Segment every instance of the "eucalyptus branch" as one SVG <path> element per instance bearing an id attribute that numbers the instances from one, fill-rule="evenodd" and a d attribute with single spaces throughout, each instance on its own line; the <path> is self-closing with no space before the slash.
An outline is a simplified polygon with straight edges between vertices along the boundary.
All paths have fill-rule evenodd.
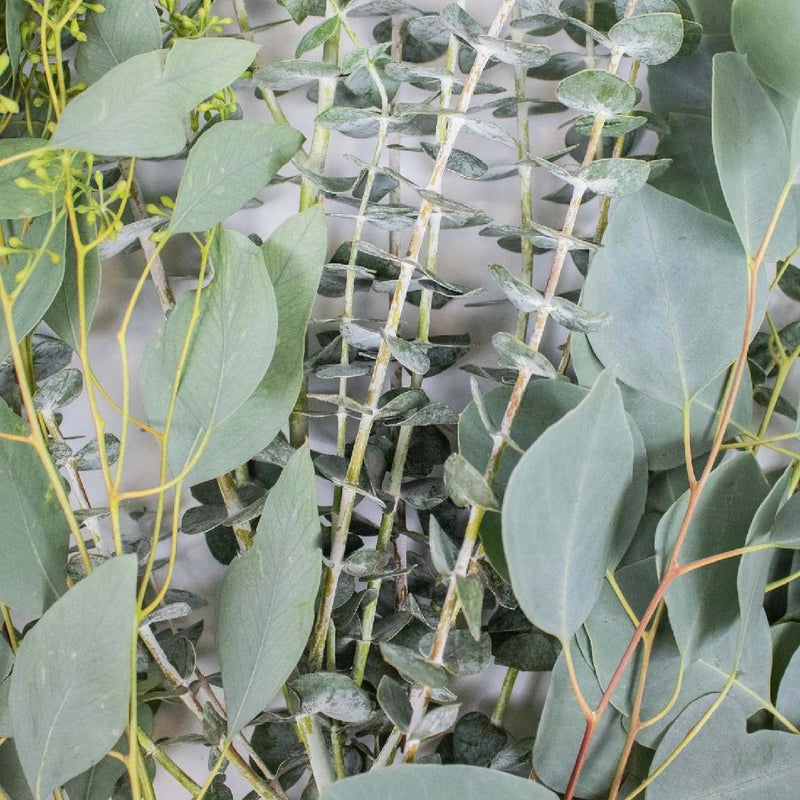
<path id="1" fill-rule="evenodd" d="M 312 668 L 318 668 L 321 663 L 337 585 L 342 566 L 345 545 L 356 497 L 355 487 L 358 483 L 374 415 L 388 369 L 390 354 L 388 344 L 383 340 L 378 353 L 367 392 L 365 405 L 369 412 L 362 415 L 356 435 L 347 475 L 347 484 L 343 489 L 340 509 L 333 535 L 331 551 L 331 565 L 326 573 L 321 604 L 314 631 L 309 662 Z M 435 205 L 426 199 L 421 205 L 392 301 L 384 330 L 390 336 L 397 332 L 409 285 L 414 271 L 413 262 L 417 259 Z M 427 188 L 432 191 L 440 180 L 464 122 L 462 117 L 455 116 L 450 119 L 446 140 L 439 151 Z M 465 113 L 472 99 L 477 83 L 490 56 L 488 48 L 480 46 L 456 108 L 458 114 Z M 504 0 L 489 30 L 489 36 L 496 36 L 502 29 L 511 13 L 515 0 Z"/>

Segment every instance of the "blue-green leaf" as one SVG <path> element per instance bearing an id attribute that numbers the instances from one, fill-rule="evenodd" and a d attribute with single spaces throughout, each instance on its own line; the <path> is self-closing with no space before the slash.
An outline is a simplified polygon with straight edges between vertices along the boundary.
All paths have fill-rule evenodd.
<path id="1" fill-rule="evenodd" d="M 313 624 L 314 607 L 321 571 L 320 528 L 315 496 L 315 475 L 308 448 L 303 448 L 294 455 L 269 493 L 258 527 L 253 546 L 230 565 L 221 590 L 218 632 L 221 665 L 228 715 L 228 736 L 233 736 L 267 706 L 290 675 L 303 651 Z"/>

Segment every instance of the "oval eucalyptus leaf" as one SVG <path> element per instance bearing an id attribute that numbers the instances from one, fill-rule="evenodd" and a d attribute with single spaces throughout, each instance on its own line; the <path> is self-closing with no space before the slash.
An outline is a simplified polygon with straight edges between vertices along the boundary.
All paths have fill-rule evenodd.
<path id="1" fill-rule="evenodd" d="M 162 428 L 167 424 L 167 415 L 178 368 L 181 363 L 180 382 L 170 423 L 169 461 L 176 474 L 205 442 L 204 437 L 217 426 L 231 418 L 255 391 L 270 365 L 275 345 L 278 324 L 275 293 L 261 253 L 243 234 L 222 230 L 214 239 L 211 255 L 214 271 L 214 279 L 201 293 L 199 301 L 200 316 L 192 327 L 195 293 L 184 294 L 145 355 L 140 376 L 144 405 L 151 423 Z M 184 363 L 181 357 L 191 325 L 192 346 Z M 198 476 L 192 472 L 191 482 L 198 482 Z"/>
<path id="2" fill-rule="evenodd" d="M 747 291 L 743 252 L 732 226 L 681 201 L 646 187 L 634 196 L 616 200 L 602 250 L 595 256 L 585 284 L 583 300 L 589 308 L 599 308 L 611 313 L 613 321 L 608 327 L 588 334 L 591 346 L 603 364 L 618 364 L 619 379 L 650 396 L 680 408 L 734 360 L 740 349 Z M 692 266 L 699 258 L 705 266 L 701 271 Z"/>
<path id="3" fill-rule="evenodd" d="M 162 38 L 159 16 L 151 0 L 105 0 L 102 13 L 95 10 L 88 11 L 82 26 L 82 31 L 86 36 L 85 40 L 80 42 L 75 57 L 75 68 L 81 83 L 92 84 L 110 70 L 133 56 L 160 49 Z"/>
<path id="4" fill-rule="evenodd" d="M 628 113 L 636 103 L 636 93 L 634 88 L 624 80 L 603 70 L 586 69 L 569 76 L 560 82 L 556 94 L 558 101 L 569 108 L 596 115 L 611 116 Z"/>
<path id="5" fill-rule="evenodd" d="M 322 791 L 320 800 L 372 800 L 379 797 L 383 800 L 407 800 L 411 795 L 420 800 L 451 800 L 454 796 L 464 800 L 483 800 L 489 797 L 502 797 L 506 800 L 556 800 L 556 796 L 546 788 L 529 780 L 482 768 L 460 765 L 425 765 L 412 764 L 384 768 L 331 784 Z"/>
<path id="6" fill-rule="evenodd" d="M 492 345 L 500 356 L 501 364 L 524 371 L 528 374 L 552 379 L 556 377 L 555 369 L 547 358 L 512 335 L 504 332 L 498 332 L 492 336 Z"/>
<path id="7" fill-rule="evenodd" d="M 738 52 L 747 56 L 748 62 L 760 81 L 796 103 L 800 97 L 800 57 L 792 44 L 800 34 L 800 22 L 796 14 L 796 8 L 792 0 L 737 0 L 733 7 L 731 32 Z"/>
<path id="8" fill-rule="evenodd" d="M 488 50 L 492 57 L 506 64 L 517 65 L 527 68 L 536 68 L 546 63 L 550 58 L 551 50 L 548 46 L 510 40 L 484 35 L 480 35 L 477 40 L 478 45 Z"/>
<path id="9" fill-rule="evenodd" d="M 490 274 L 506 296 L 518 309 L 527 313 L 537 312 L 546 305 L 544 298 L 537 290 L 514 277 L 506 268 L 498 264 L 489 265 Z"/>
<path id="10" fill-rule="evenodd" d="M 80 395 L 83 389 L 83 376 L 79 369 L 67 368 L 56 373 L 39 384 L 33 397 L 34 407 L 41 412 L 51 412 L 56 409 L 69 405 Z"/>
<path id="11" fill-rule="evenodd" d="M 442 26 L 447 30 L 468 42 L 475 43 L 485 32 L 482 26 L 470 15 L 465 10 L 455 3 L 450 3 L 439 13 L 439 19 Z"/>
<path id="12" fill-rule="evenodd" d="M 590 191 L 599 194 L 614 197 L 619 197 L 635 193 L 644 187 L 650 174 L 650 167 L 648 163 L 638 159 L 612 158 L 610 159 L 599 159 L 580 170 L 579 175 L 585 182 Z"/>
<path id="13" fill-rule="evenodd" d="M 302 55 L 313 50 L 322 45 L 331 38 L 338 32 L 340 25 L 340 21 L 338 15 L 332 16 L 317 24 L 303 35 L 298 44 L 295 51 L 295 58 L 300 59 Z"/>
<path id="14" fill-rule="evenodd" d="M 203 134 L 191 150 L 179 188 L 169 228 L 172 234 L 207 230 L 237 211 L 247 199 L 257 194 L 294 155 L 302 144 L 303 135 L 287 126 L 240 120 L 232 120 L 216 124 Z"/>
<path id="15" fill-rule="evenodd" d="M 438 574 L 443 577 L 448 577 L 453 571 L 458 553 L 456 546 L 442 529 L 435 516 L 431 515 L 429 521 L 429 544 L 431 560 Z"/>
<path id="16" fill-rule="evenodd" d="M 300 676 L 292 685 L 294 690 L 300 697 L 300 714 L 321 713 L 333 719 L 347 723 L 362 723 L 369 719 L 373 711 L 373 704 L 370 696 L 347 676 L 331 672 L 317 672 Z"/>
<path id="17" fill-rule="evenodd" d="M 21 238 L 21 251 L 10 254 L 0 274 L 8 293 L 17 293 L 12 310 L 12 317 L 15 332 L 20 340 L 34 329 L 56 297 L 63 280 L 65 271 L 66 221 L 63 216 L 59 219 L 45 214 L 28 223 L 20 221 L 6 221 L 2 223 L 2 232 L 6 241 L 13 236 Z M 0 360 L 6 358 L 11 352 L 6 325 L 0 327 Z"/>
<path id="18" fill-rule="evenodd" d="M 181 523 L 181 531 L 187 535 L 195 535 L 204 533 L 214 530 L 227 520 L 227 511 L 225 507 L 221 505 L 201 505 L 196 507 L 191 508 L 184 512 Z"/>
<path id="19" fill-rule="evenodd" d="M 131 554 L 107 561 L 74 587 L 49 610 L 25 637 L 17 654 L 11 688 L 10 701 L 14 724 L 14 739 L 21 764 L 35 800 L 42 800 L 56 788 L 101 760 L 122 734 L 127 720 L 131 681 L 130 644 L 134 621 L 137 561 Z"/>
<path id="20" fill-rule="evenodd" d="M 693 514 L 681 555 L 681 562 L 686 563 L 744 546 L 753 516 L 767 495 L 767 484 L 756 461 L 749 455 L 742 454 L 713 471 Z M 739 613 L 737 586 L 738 559 L 729 558 L 684 575 L 667 590 L 666 601 L 672 629 L 679 648 L 687 663 L 714 646 L 715 639 L 737 621 Z M 687 492 L 669 509 L 660 522 L 656 534 L 656 550 L 660 574 L 664 570 L 683 520 L 689 500 Z M 703 602 L 710 597 L 715 598 L 713 603 Z"/>
<path id="21" fill-rule="evenodd" d="M 377 691 L 377 701 L 391 722 L 404 733 L 408 732 L 412 717 L 412 709 L 407 692 L 403 687 L 390 677 L 384 676 L 380 681 Z"/>
<path id="22" fill-rule="evenodd" d="M 32 616 L 39 614 L 56 600 L 66 589 L 66 563 L 69 534 L 66 521 L 53 493 L 49 479 L 39 458 L 30 445 L 0 437 L 0 511 L 3 521 L 0 531 L 0 547 L 4 556 L 0 560 L 0 602 Z M 27 425 L 0 399 L 0 431 L 17 436 L 31 435 Z"/>
<path id="23" fill-rule="evenodd" d="M 488 165 L 475 155 L 463 150 L 454 149 L 448 159 L 446 166 L 448 170 L 470 180 L 478 180 L 484 177 L 488 171 Z M 421 141 L 420 146 L 425 153 L 435 160 L 438 156 L 439 146 L 435 143 Z"/>
<path id="24" fill-rule="evenodd" d="M 596 312 L 585 309 L 563 298 L 553 297 L 550 314 L 554 321 L 571 331 L 582 333 L 587 333 L 605 328 L 611 323 L 611 315 L 604 312 Z"/>
<path id="25" fill-rule="evenodd" d="M 403 366 L 413 373 L 423 375 L 429 371 L 431 365 L 424 347 L 416 342 L 411 342 L 391 335 L 382 330 L 381 335 L 388 345 L 392 356 Z"/>
<path id="26" fill-rule="evenodd" d="M 612 556 L 618 516 L 632 478 L 634 450 L 619 391 L 610 373 L 606 371 L 580 405 L 544 432 L 521 458 L 510 479 L 503 505 L 503 542 L 513 587 L 521 607 L 536 626 L 564 640 L 568 639 L 588 616 L 602 589 L 604 575 Z M 540 492 L 532 515 L 530 500 L 530 487 L 535 482 Z M 588 528 L 594 532 L 590 540 L 583 534 Z"/>
<path id="27" fill-rule="evenodd" d="M 459 507 L 479 506 L 496 511 L 500 507 L 484 476 L 461 455 L 454 452 L 446 461 L 444 467 L 444 473 L 445 485 L 452 500 Z"/>
<path id="28" fill-rule="evenodd" d="M 92 440 L 81 448 L 75 455 L 74 460 L 75 468 L 80 471 L 87 471 L 98 470 L 102 468 L 102 463 L 97 440 Z M 109 465 L 113 465 L 118 460 L 120 452 L 120 441 L 115 435 L 106 433 L 104 436 L 104 448 Z"/>
<path id="29" fill-rule="evenodd" d="M 98 155 L 115 156 L 162 157 L 172 155 L 182 150 L 186 142 L 185 118 L 191 109 L 215 92 L 232 83 L 250 65 L 259 47 L 249 42 L 227 38 L 205 38 L 201 39 L 177 39 L 169 52 L 159 50 L 136 55 L 113 68 L 66 105 L 50 141 L 50 146 L 84 150 Z"/>
<path id="30" fill-rule="evenodd" d="M 632 16 L 617 23 L 609 30 L 608 37 L 615 46 L 634 59 L 648 65 L 664 64 L 678 54 L 683 43 L 684 29 L 681 17 L 679 13 L 645 13 Z"/>
<path id="31" fill-rule="evenodd" d="M 238 409 L 224 419 L 216 419 L 203 454 L 185 480 L 190 484 L 210 479 L 232 469 L 269 445 L 284 424 L 295 403 L 303 376 L 304 336 L 326 255 L 326 230 L 324 213 L 317 207 L 287 219 L 261 247 L 261 254 L 274 290 L 277 313 L 277 338 L 274 354 L 265 375 L 255 389 Z M 170 462 L 176 470 L 190 458 L 197 439 L 205 434 L 203 422 L 187 419 L 187 426 L 170 432 Z M 239 323 L 247 329 L 247 337 L 253 336 L 255 319 L 259 328 L 265 324 L 265 308 L 272 304 L 261 303 L 252 320 L 239 318 Z M 259 278 L 242 291 L 254 301 L 254 287 L 261 283 Z M 235 266 L 238 273 L 248 273 L 249 257 Z M 253 352 L 247 351 L 242 355 L 252 359 Z M 238 303 L 245 299 L 238 296 Z"/>
<path id="32" fill-rule="evenodd" d="M 573 53 L 554 53 L 544 65 L 528 70 L 528 77 L 534 78 L 540 80 L 561 80 L 586 68 L 586 61 L 579 54 Z"/>
<path id="33" fill-rule="evenodd" d="M 446 688 L 450 679 L 448 671 L 442 666 L 422 657 L 411 649 L 391 642 L 381 642 L 379 646 L 382 657 L 411 682 L 427 686 L 433 689 Z"/>
<path id="34" fill-rule="evenodd" d="M 0 141 L 0 160 L 5 160 L 30 152 L 31 158 L 20 158 L 0 167 L 0 219 L 20 219 L 37 217 L 51 210 L 54 200 L 50 193 L 40 193 L 37 188 L 29 185 L 18 186 L 16 182 L 18 178 L 30 184 L 39 182 L 35 173 L 29 166 L 34 151 L 48 146 L 47 140 L 28 138 L 10 138 Z"/>
<path id="35" fill-rule="evenodd" d="M 321 572 L 320 531 L 315 495 L 315 478 L 308 448 L 304 447 L 296 452 L 269 493 L 252 547 L 231 564 L 222 585 L 218 621 L 218 637 L 222 675 L 228 714 L 228 737 L 234 735 L 268 705 L 293 670 L 304 648 L 313 624 L 315 600 Z"/>
<path id="36" fill-rule="evenodd" d="M 303 59 L 292 59 L 261 66 L 256 69 L 253 76 L 253 80 L 258 87 L 278 91 L 288 91 L 311 82 L 326 78 L 337 78 L 340 74 L 339 68 L 335 65 Z"/>
<path id="37" fill-rule="evenodd" d="M 714 154 L 720 181 L 730 212 L 749 259 L 753 257 L 761 246 L 784 188 L 790 180 L 789 150 L 780 116 L 748 65 L 746 57 L 731 53 L 724 53 L 714 56 L 714 82 L 712 116 L 712 130 Z M 798 242 L 797 223 L 787 208 L 774 233 L 768 253 L 771 258 L 783 256 L 794 249 Z"/>
<path id="38" fill-rule="evenodd" d="M 427 712 L 418 725 L 411 732 L 414 739 L 422 741 L 444 734 L 454 726 L 458 718 L 461 707 L 461 703 L 455 703 L 437 707 Z"/>

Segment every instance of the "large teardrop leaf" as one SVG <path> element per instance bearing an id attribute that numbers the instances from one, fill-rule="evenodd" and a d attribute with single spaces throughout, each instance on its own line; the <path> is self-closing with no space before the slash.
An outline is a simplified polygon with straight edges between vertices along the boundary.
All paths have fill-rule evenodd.
<path id="1" fill-rule="evenodd" d="M 101 760 L 122 734 L 127 720 L 131 680 L 130 648 L 135 631 L 135 608 L 137 561 L 132 554 L 107 561 L 61 598 L 26 635 L 17 654 L 12 680 L 10 700 L 14 726 L 14 739 L 21 764 L 35 800 L 43 800 L 53 790 Z"/>
<path id="2" fill-rule="evenodd" d="M 14 609 L 33 615 L 39 614 L 66 590 L 66 561 L 69 535 L 66 520 L 55 498 L 47 474 L 32 446 L 0 437 L 0 514 L 4 523 L 0 526 L 0 601 Z M 30 432 L 24 422 L 10 410 L 4 401 L 0 400 L 0 432 L 26 437 Z"/>
<path id="3" fill-rule="evenodd" d="M 191 345 L 180 375 L 180 382 L 170 423 L 169 456 L 173 470 L 179 472 L 203 443 L 203 437 L 239 409 L 252 394 L 263 378 L 272 358 L 277 334 L 277 308 L 271 281 L 258 248 L 243 235 L 233 231 L 221 231 L 215 239 L 211 254 L 214 271 L 213 281 L 202 291 L 199 302 L 199 315 L 191 331 Z M 141 373 L 142 396 L 150 422 L 162 429 L 167 425 L 170 399 L 194 311 L 195 293 L 188 293 L 182 296 L 145 356 Z"/>
<path id="4" fill-rule="evenodd" d="M 253 546 L 231 564 L 222 585 L 218 627 L 218 641 L 228 717 L 228 733 L 231 737 L 266 707 L 290 675 L 302 653 L 313 625 L 314 607 L 321 571 L 320 528 L 315 496 L 315 475 L 308 448 L 296 452 L 269 493 L 258 527 Z"/>
<path id="5" fill-rule="evenodd" d="M 380 769 L 340 781 L 326 787 L 321 794 L 321 800 L 405 800 L 412 796 L 417 800 L 485 800 L 489 798 L 502 798 L 506 800 L 556 800 L 556 795 L 544 787 L 532 781 L 485 768 L 462 765 L 425 765 L 409 764 Z"/>
<path id="6" fill-rule="evenodd" d="M 191 109 L 207 97 L 231 83 L 249 66 L 259 48 L 250 42 L 225 38 L 177 39 L 171 50 L 146 52 L 132 57 L 112 69 L 66 105 L 50 142 L 52 146 L 84 150 L 98 155 L 152 158 L 172 155 L 182 150 L 186 142 L 185 118 Z"/>
<path id="7" fill-rule="evenodd" d="M 237 466 L 268 445 L 286 422 L 298 396 L 303 374 L 305 332 L 326 257 L 326 226 L 324 213 L 318 207 L 287 219 L 262 246 L 261 252 L 274 288 L 277 308 L 278 336 L 273 357 L 265 374 L 255 390 L 236 411 L 226 418 L 219 418 L 208 439 L 203 454 L 187 477 L 187 482 L 194 483 L 213 478 Z M 201 429 L 197 421 L 190 421 L 183 427 L 173 429 L 170 439 L 170 462 L 175 470 L 186 463 Z"/>
<path id="8" fill-rule="evenodd" d="M 171 234 L 206 230 L 239 210 L 246 201 L 255 196 L 294 155 L 302 144 L 303 135 L 286 125 L 273 125 L 244 120 L 232 120 L 216 124 L 203 134 L 191 150 L 177 195 L 170 225 Z"/>
<path id="9" fill-rule="evenodd" d="M 520 460 L 510 480 L 503 504 L 503 541 L 513 587 L 521 608 L 536 626 L 566 641 L 587 617 L 602 590 L 603 578 L 613 552 L 616 523 L 632 479 L 634 451 L 620 393 L 610 372 L 603 373 L 583 402 L 542 434 Z"/>
<path id="10" fill-rule="evenodd" d="M 714 56 L 712 123 L 714 155 L 722 189 L 733 220 L 748 256 L 752 258 L 759 249 L 769 228 L 781 194 L 790 179 L 789 150 L 783 125 L 779 114 L 749 67 L 745 57 L 734 53 L 724 53 Z M 773 235 L 768 252 L 773 258 L 781 257 L 793 250 L 797 243 L 797 228 L 795 218 L 784 212 Z"/>
<path id="11" fill-rule="evenodd" d="M 584 287 L 584 302 L 588 308 L 599 308 L 611 313 L 613 319 L 607 327 L 587 334 L 592 347 L 602 364 L 618 364 L 618 377 L 625 383 L 671 405 L 680 407 L 734 361 L 740 351 L 747 298 L 747 276 L 744 252 L 732 226 L 680 200 L 647 187 L 634 196 L 615 201 L 602 248 L 595 257 Z"/>

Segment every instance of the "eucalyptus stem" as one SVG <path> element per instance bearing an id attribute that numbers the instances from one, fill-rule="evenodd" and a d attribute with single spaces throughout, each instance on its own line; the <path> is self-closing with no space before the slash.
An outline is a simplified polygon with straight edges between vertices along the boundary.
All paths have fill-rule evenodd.
<path id="1" fill-rule="evenodd" d="M 358 483 L 378 401 L 382 391 L 390 359 L 389 345 L 384 340 L 379 348 L 364 404 L 367 409 L 360 420 L 347 473 L 347 484 L 343 488 L 340 508 L 333 534 L 331 553 L 331 565 L 326 574 L 321 602 L 313 634 L 309 662 L 312 669 L 317 669 L 322 662 L 327 629 L 330 622 L 335 592 L 341 572 L 345 546 L 356 497 L 355 487 Z M 432 202 L 424 200 L 420 206 L 417 218 L 390 307 L 384 330 L 389 335 L 396 335 L 408 290 L 414 271 L 414 263 L 420 253 L 423 241 L 434 207 Z M 441 179 L 457 138 L 464 124 L 463 116 L 454 116 L 449 121 L 446 139 L 439 151 L 427 188 L 432 191 Z M 456 108 L 457 114 L 463 114 L 469 107 L 477 84 L 490 56 L 488 48 L 480 46 Z M 490 36 L 497 36 L 509 18 L 515 0 L 503 0 L 489 31 Z"/>
<path id="2" fill-rule="evenodd" d="M 503 682 L 491 719 L 492 724 L 498 727 L 502 727 L 504 718 L 519 672 L 516 668 L 511 667 L 507 669 Z"/>
<path id="3" fill-rule="evenodd" d="M 306 743 L 312 772 L 317 788 L 320 792 L 328 785 L 335 780 L 334 770 L 329 757 L 325 740 L 315 715 L 303 715 L 297 717 L 297 722 L 303 732 Z"/>
<path id="4" fill-rule="evenodd" d="M 393 534 L 396 516 L 401 502 L 400 494 L 408 455 L 415 426 L 405 425 L 399 428 L 390 474 L 389 493 L 393 499 L 392 504 L 382 515 L 375 549 L 380 552 L 387 550 Z M 363 681 L 378 604 L 377 597 L 382 585 L 382 579 L 369 582 L 368 587 L 376 592 L 376 599 L 366 605 L 362 614 L 362 628 L 361 637 L 356 644 L 356 651 L 351 674 L 355 683 L 360 686 Z M 437 272 L 441 215 L 435 211 L 431 217 L 428 233 L 428 243 L 425 267 L 431 273 Z M 417 341 L 425 342 L 429 341 L 433 293 L 432 289 L 424 288 L 421 294 L 417 335 Z M 457 63 L 459 43 L 455 36 L 450 36 L 444 69 L 453 72 Z M 449 109 L 453 93 L 453 80 L 442 80 L 440 96 L 440 109 Z M 447 135 L 447 126 L 444 114 L 438 118 L 436 137 L 440 148 L 444 145 Z M 424 376 L 415 373 L 411 375 L 410 388 L 415 389 L 421 388 Z M 440 192 L 443 178 L 443 172 L 434 190 Z M 464 8 L 467 0 L 459 0 L 459 5 Z"/>
<path id="5" fill-rule="evenodd" d="M 220 490 L 226 510 L 229 516 L 237 514 L 244 509 L 244 505 L 239 497 L 237 483 L 236 479 L 232 473 L 227 473 L 217 478 L 217 484 Z M 237 525 L 233 528 L 240 549 L 245 550 L 252 546 L 253 541 L 252 536 L 253 534 L 250 522 Z"/>
<path id="6" fill-rule="evenodd" d="M 168 756 L 147 734 L 140 726 L 137 733 L 139 744 L 146 755 L 152 758 L 161 766 L 192 796 L 196 795 L 200 791 L 201 786 L 188 776 L 181 767 Z"/>

